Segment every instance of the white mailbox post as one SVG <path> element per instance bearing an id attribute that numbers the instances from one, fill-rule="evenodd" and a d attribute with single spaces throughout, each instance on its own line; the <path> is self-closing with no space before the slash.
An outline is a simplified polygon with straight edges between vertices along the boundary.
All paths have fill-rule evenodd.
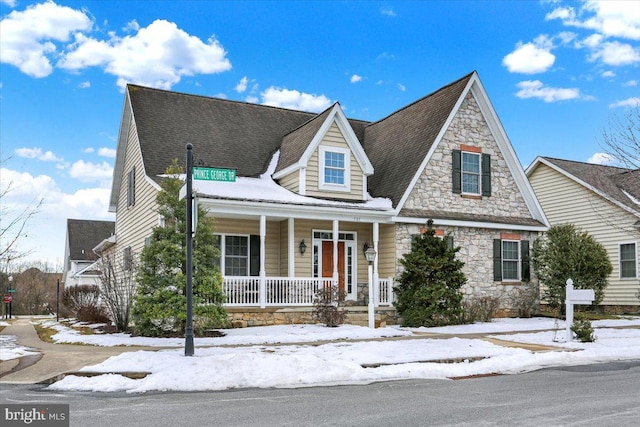
<path id="1" fill-rule="evenodd" d="M 566 295 L 565 299 L 566 309 L 566 342 L 572 341 L 572 335 L 571 326 L 573 323 L 574 312 L 573 307 L 574 304 L 589 305 L 594 301 L 595 297 L 594 290 L 590 289 L 586 290 L 577 290 L 573 288 L 573 281 L 570 277 L 566 282 Z"/>

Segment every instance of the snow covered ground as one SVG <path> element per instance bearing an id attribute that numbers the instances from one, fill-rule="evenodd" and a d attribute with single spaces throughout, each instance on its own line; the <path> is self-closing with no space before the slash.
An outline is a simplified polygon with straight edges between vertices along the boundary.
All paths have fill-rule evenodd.
<path id="1" fill-rule="evenodd" d="M 56 390 L 123 391 L 133 393 L 170 390 L 190 391 L 254 387 L 295 387 L 360 383 L 415 378 L 452 378 L 496 373 L 507 374 L 521 373 L 551 366 L 586 364 L 618 360 L 640 359 L 640 330 L 628 326 L 640 326 L 640 318 L 593 322 L 598 340 L 594 343 L 564 342 L 564 323 L 549 319 L 536 318 L 532 319 L 497 319 L 493 322 L 451 327 L 410 329 L 395 327 L 372 329 L 348 325 L 332 328 L 315 325 L 275 326 L 227 330 L 225 338 L 195 338 L 195 356 L 186 358 L 182 348 L 124 353 L 97 365 L 85 367 L 84 371 L 112 373 L 91 377 L 68 376 L 48 388 Z M 65 327 L 55 325 L 60 332 L 53 338 L 59 342 L 79 342 L 110 346 L 114 345 L 183 346 L 185 339 L 136 338 L 124 334 L 108 335 L 81 335 Z M 485 334 L 502 340 L 556 346 L 559 351 L 533 352 L 525 349 L 500 346 L 482 339 L 463 337 L 475 333 Z M 407 337 L 421 333 L 456 334 L 453 338 L 390 339 L 389 337 Z M 132 380 L 116 373 L 129 371 L 150 373 L 145 379 Z"/>
<path id="2" fill-rule="evenodd" d="M 27 347 L 21 346 L 17 343 L 15 336 L 7 335 L 0 335 L 0 361 L 5 361 L 18 358 L 24 356 L 35 354 L 38 354 Z M 0 321 L 0 328 L 4 327 L 9 326 L 9 323 Z"/>

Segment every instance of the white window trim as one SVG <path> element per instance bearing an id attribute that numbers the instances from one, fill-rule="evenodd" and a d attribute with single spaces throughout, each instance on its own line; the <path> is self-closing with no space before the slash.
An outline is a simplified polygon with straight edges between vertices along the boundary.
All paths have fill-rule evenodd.
<path id="1" fill-rule="evenodd" d="M 502 278 L 502 282 L 522 282 L 522 256 L 521 245 L 520 240 L 505 239 L 501 239 L 501 262 Z M 516 261 L 512 259 L 505 259 L 504 254 L 504 242 L 512 242 L 517 243 L 517 279 L 506 279 L 505 274 L 504 265 L 505 261 L 510 262 Z"/>
<path id="2" fill-rule="evenodd" d="M 249 277 L 250 269 L 250 255 L 251 251 L 250 244 L 250 235 L 246 234 L 222 233 L 214 233 L 215 236 L 220 236 L 220 271 L 223 277 L 228 277 L 225 273 L 226 263 L 226 236 L 239 237 L 247 237 L 247 266 L 246 271 L 244 276 L 228 276 L 229 277 Z"/>
<path id="3" fill-rule="evenodd" d="M 351 164 L 351 153 L 349 149 L 345 148 L 329 146 L 319 146 L 318 159 L 319 168 L 318 169 L 319 173 L 318 180 L 318 189 L 328 191 L 351 192 L 351 172 L 350 168 Z M 334 153 L 339 153 L 344 155 L 345 164 L 344 173 L 344 184 L 335 184 L 325 183 L 324 179 L 325 177 L 325 152 Z"/>
<path id="4" fill-rule="evenodd" d="M 637 280 L 639 275 L 638 258 L 638 241 L 631 241 L 629 242 L 620 242 L 618 245 L 618 266 L 619 274 L 618 276 L 620 280 Z M 622 277 L 622 269 L 621 246 L 623 245 L 634 245 L 635 253 L 635 277 Z"/>
<path id="5" fill-rule="evenodd" d="M 461 194 L 467 195 L 480 196 L 482 195 L 482 153 L 467 151 L 462 150 L 460 160 L 460 178 Z M 478 158 L 479 172 L 477 173 L 478 177 L 478 192 L 464 192 L 464 177 L 465 171 L 464 166 L 464 154 L 474 155 Z M 468 174 L 477 174 L 474 172 L 466 172 Z"/>

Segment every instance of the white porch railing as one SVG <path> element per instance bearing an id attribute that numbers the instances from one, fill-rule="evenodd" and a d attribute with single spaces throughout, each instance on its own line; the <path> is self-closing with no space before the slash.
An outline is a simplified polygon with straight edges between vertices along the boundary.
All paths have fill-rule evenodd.
<path id="1" fill-rule="evenodd" d="M 379 305 L 384 306 L 391 306 L 393 302 L 393 286 L 394 282 L 393 278 L 378 278 L 379 294 Z"/>
<path id="2" fill-rule="evenodd" d="M 332 278 L 313 278 L 265 277 L 265 306 L 311 306 L 319 289 L 332 284 Z M 260 277 L 250 276 L 252 277 L 225 277 L 223 283 L 223 292 L 226 296 L 226 306 L 261 306 L 260 295 Z"/>
<path id="3" fill-rule="evenodd" d="M 318 290 L 325 286 L 330 286 L 333 282 L 332 278 L 265 277 L 265 297 L 264 306 L 311 306 Z M 260 277 L 254 276 L 230 276 L 223 279 L 223 292 L 226 297 L 226 306 L 258 307 L 262 305 L 260 299 Z M 381 278 L 378 280 L 379 286 L 379 306 L 391 306 L 393 302 L 393 278 Z"/>

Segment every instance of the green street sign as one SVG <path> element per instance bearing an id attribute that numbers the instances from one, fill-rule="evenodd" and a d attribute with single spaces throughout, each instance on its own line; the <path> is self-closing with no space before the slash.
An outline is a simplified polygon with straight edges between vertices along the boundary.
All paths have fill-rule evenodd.
<path id="1" fill-rule="evenodd" d="M 14 289 L 8 289 L 9 294 L 10 293 L 13 293 L 17 291 Z"/>
<path id="2" fill-rule="evenodd" d="M 211 181 L 236 182 L 236 169 L 215 168 L 197 167 L 193 167 L 192 171 L 193 173 L 193 179 L 198 180 Z"/>

